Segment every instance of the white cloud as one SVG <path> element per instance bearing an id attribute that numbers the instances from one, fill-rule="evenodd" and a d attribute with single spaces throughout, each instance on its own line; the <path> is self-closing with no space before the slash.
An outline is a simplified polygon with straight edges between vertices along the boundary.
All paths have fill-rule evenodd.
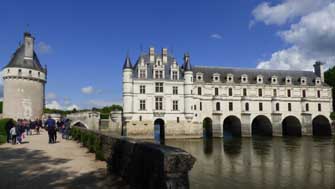
<path id="1" fill-rule="evenodd" d="M 95 90 L 92 86 L 89 86 L 81 88 L 81 92 L 84 94 L 92 94 L 96 91 Z"/>
<path id="2" fill-rule="evenodd" d="M 45 42 L 42 41 L 38 43 L 37 46 L 37 50 L 38 52 L 43 54 L 47 54 L 52 52 L 52 47 L 48 44 Z"/>
<path id="3" fill-rule="evenodd" d="M 283 2 L 275 5 L 272 5 L 268 2 L 264 2 L 258 5 L 252 12 L 253 15 L 255 20 L 263 22 L 268 25 L 272 24 L 281 25 L 293 20 L 298 17 L 306 15 L 310 13 L 318 10 L 326 6 L 331 2 L 334 0 L 283 0 Z"/>
<path id="4" fill-rule="evenodd" d="M 222 39 L 223 38 L 222 35 L 221 35 L 217 33 L 214 33 L 210 35 L 211 38 L 216 39 Z"/>
<path id="5" fill-rule="evenodd" d="M 58 110 L 62 109 L 63 109 L 63 108 L 59 102 L 55 100 L 52 100 L 52 101 L 46 104 L 46 108 L 53 109 L 60 109 Z"/>
<path id="6" fill-rule="evenodd" d="M 270 60 L 260 62 L 257 67 L 259 68 L 276 69 L 287 69 L 310 70 L 312 69 L 312 65 L 318 60 L 326 62 L 326 67 L 334 66 L 335 60 L 335 24 L 334 20 L 335 16 L 335 3 L 329 3 L 328 5 L 313 11 L 303 16 L 295 23 L 291 24 L 288 30 L 278 32 L 280 37 L 287 43 L 291 45 L 291 47 L 273 53 Z"/>
<path id="7" fill-rule="evenodd" d="M 65 109 L 68 110 L 73 110 L 74 109 L 79 110 L 80 109 L 79 106 L 78 106 L 74 104 L 71 105 L 66 107 Z"/>

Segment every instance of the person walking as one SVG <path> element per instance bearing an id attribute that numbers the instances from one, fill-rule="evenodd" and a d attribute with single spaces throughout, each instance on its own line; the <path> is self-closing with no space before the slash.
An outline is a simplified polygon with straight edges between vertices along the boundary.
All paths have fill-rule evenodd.
<path id="1" fill-rule="evenodd" d="M 39 119 L 37 119 L 36 122 L 36 134 L 39 135 L 40 133 L 40 129 L 42 126 L 42 121 Z"/>
<path id="2" fill-rule="evenodd" d="M 71 124 L 70 119 L 66 119 L 64 125 L 64 137 L 65 139 L 69 139 L 70 127 L 70 122 Z"/>
<path id="3" fill-rule="evenodd" d="M 46 128 L 48 132 L 49 138 L 49 143 L 55 143 L 56 141 L 54 136 L 56 131 L 56 124 L 55 120 L 50 117 L 52 116 L 48 116 L 48 118 L 45 124 Z"/>
<path id="4" fill-rule="evenodd" d="M 7 137 L 7 143 L 10 143 L 11 137 L 10 131 L 11 129 L 14 125 L 14 123 L 12 119 L 10 119 L 6 124 L 5 128 Z"/>
<path id="5" fill-rule="evenodd" d="M 16 143 L 16 136 L 17 138 L 16 134 L 17 136 L 16 130 L 17 132 L 16 127 L 14 124 L 13 126 L 10 130 L 11 140 L 12 138 L 12 144 L 15 145 Z"/>

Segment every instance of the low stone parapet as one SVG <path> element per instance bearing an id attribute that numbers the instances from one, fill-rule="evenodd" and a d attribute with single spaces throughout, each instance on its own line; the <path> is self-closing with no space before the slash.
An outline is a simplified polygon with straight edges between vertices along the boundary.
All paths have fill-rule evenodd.
<path id="1" fill-rule="evenodd" d="M 178 148 L 151 143 L 124 137 L 121 137 L 104 134 L 100 132 L 74 127 L 71 132 L 72 137 L 76 140 L 80 141 L 84 146 L 88 147 L 91 151 L 96 153 L 97 159 L 105 160 L 107 163 L 108 173 L 115 174 L 120 176 L 133 188 L 142 189 L 169 189 L 178 188 L 183 189 L 189 188 L 189 184 L 188 173 L 192 168 L 196 160 L 192 155 L 185 151 Z"/>

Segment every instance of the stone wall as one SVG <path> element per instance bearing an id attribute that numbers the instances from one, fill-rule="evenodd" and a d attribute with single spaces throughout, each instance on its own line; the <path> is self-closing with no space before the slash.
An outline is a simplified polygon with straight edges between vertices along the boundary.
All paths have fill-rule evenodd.
<path id="1" fill-rule="evenodd" d="M 109 173 L 115 174 L 120 176 L 133 188 L 139 189 L 143 188 L 148 189 L 164 189 L 181 188 L 179 189 L 189 188 L 188 172 L 191 170 L 196 160 L 192 155 L 183 150 L 178 148 L 151 143 L 124 137 L 121 137 L 104 134 L 100 132 L 74 127 L 73 138 L 81 141 L 86 146 L 91 149 L 89 142 L 99 146 L 92 147 L 98 155 L 98 148 L 102 153 L 102 159 L 106 160 Z M 91 138 L 95 138 L 95 141 L 91 141 Z M 80 134 L 78 136 L 78 130 Z"/>

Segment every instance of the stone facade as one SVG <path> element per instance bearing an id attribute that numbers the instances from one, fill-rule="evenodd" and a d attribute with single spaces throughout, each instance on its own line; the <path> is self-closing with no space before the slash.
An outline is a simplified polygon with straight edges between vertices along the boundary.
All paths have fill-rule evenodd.
<path id="1" fill-rule="evenodd" d="M 325 129 L 329 135 L 330 123 L 329 116 L 332 109 L 332 97 L 331 88 L 324 83 L 322 63 L 318 62 L 315 65 L 315 71 L 295 71 L 248 69 L 216 67 L 191 66 L 189 54 L 185 54 L 183 66 L 179 66 L 175 58 L 170 55 L 165 48 L 159 54 L 151 47 L 149 53 L 140 56 L 135 65 L 132 65 L 128 56 L 123 67 L 123 101 L 125 125 L 126 132 L 128 136 L 143 138 L 153 138 L 156 129 L 163 137 L 171 138 L 188 137 L 197 138 L 208 134 L 216 137 L 231 136 L 272 135 L 276 136 L 289 135 L 318 135 L 318 128 Z M 206 126 L 205 119 L 209 120 Z"/>
<path id="2" fill-rule="evenodd" d="M 3 117 L 7 118 L 20 119 L 31 119 L 42 118 L 45 101 L 45 86 L 47 73 L 46 68 L 43 68 L 40 64 L 36 54 L 34 51 L 34 39 L 31 34 L 25 32 L 24 38 L 24 42 L 16 51 L 11 59 L 10 63 L 4 67 L 2 71 L 3 83 L 4 90 L 3 109 Z"/>

